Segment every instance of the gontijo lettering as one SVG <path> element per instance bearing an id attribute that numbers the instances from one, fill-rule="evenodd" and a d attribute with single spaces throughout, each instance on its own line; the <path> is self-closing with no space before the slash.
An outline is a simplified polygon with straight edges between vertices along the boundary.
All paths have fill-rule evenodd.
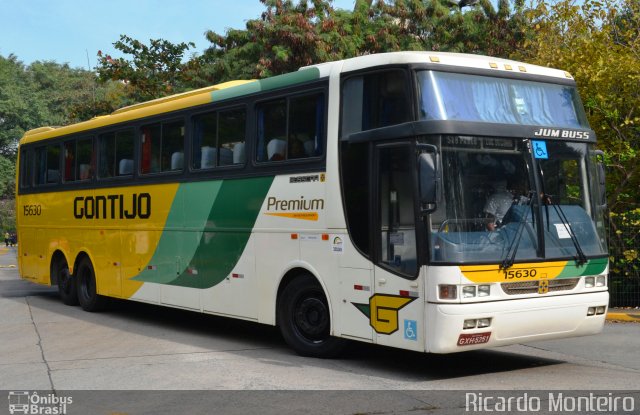
<path id="1" fill-rule="evenodd" d="M 126 196 L 122 194 L 93 196 L 79 196 L 74 199 L 74 217 L 78 219 L 148 219 L 151 214 L 151 195 L 147 193 L 134 194 L 130 196 Z"/>

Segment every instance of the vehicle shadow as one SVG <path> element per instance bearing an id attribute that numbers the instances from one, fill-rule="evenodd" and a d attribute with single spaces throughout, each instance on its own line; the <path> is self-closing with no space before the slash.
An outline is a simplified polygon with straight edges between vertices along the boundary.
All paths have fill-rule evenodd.
<path id="1" fill-rule="evenodd" d="M 319 359 L 299 357 L 286 345 L 277 328 L 252 322 L 125 300 L 111 300 L 108 309 L 99 313 L 86 313 L 79 307 L 63 306 L 54 288 L 42 287 L 19 280 L 0 281 L 0 297 L 10 298 L 16 301 L 29 301 L 30 306 L 45 315 L 52 315 L 59 319 L 88 323 L 119 330 L 184 344 L 198 349 L 243 354 L 253 351 L 252 358 L 260 360 L 264 364 L 295 367 L 326 367 L 328 362 L 334 370 L 341 370 L 358 375 L 373 376 L 394 380 L 424 382 L 511 371 L 564 363 L 563 361 L 491 349 L 444 355 L 427 354 L 357 342 L 352 342 L 342 355 L 329 361 Z M 220 344 L 228 345 L 221 351 Z"/>

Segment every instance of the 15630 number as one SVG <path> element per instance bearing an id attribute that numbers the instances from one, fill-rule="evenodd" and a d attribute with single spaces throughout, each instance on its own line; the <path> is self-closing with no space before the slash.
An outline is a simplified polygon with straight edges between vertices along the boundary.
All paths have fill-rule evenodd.
<path id="1" fill-rule="evenodd" d="M 40 216 L 42 212 L 42 208 L 41 205 L 23 205 L 23 216 Z"/>
<path id="2" fill-rule="evenodd" d="M 535 269 L 520 269 L 518 270 L 513 270 L 505 271 L 505 279 L 519 279 L 534 278 L 537 274 L 537 270 Z"/>

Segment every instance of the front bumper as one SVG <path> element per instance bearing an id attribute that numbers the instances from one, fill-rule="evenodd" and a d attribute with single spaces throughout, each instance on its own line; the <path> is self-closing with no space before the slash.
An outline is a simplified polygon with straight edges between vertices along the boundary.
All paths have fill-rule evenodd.
<path id="1" fill-rule="evenodd" d="M 434 353 L 448 353 L 528 342 L 589 335 L 601 332 L 606 318 L 606 308 L 604 314 L 587 316 L 588 307 L 608 306 L 609 294 L 606 290 L 599 292 L 559 296 L 466 304 L 443 304 L 427 303 L 426 351 Z M 460 334 L 469 335 L 482 333 L 490 333 L 488 342 L 458 346 Z M 492 323 L 489 327 L 463 330 L 463 320 L 490 318 Z"/>

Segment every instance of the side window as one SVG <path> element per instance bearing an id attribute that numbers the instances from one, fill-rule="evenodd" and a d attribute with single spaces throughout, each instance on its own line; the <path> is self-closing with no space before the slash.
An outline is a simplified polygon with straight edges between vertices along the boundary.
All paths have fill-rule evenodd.
<path id="1" fill-rule="evenodd" d="M 60 144 L 53 144 L 36 149 L 36 185 L 44 185 L 48 184 L 59 183 L 60 179 Z"/>
<path id="2" fill-rule="evenodd" d="M 348 78 L 342 85 L 342 138 L 350 134 L 363 131 L 403 123 L 411 120 L 412 108 L 408 90 L 409 82 L 405 71 L 393 70 Z"/>
<path id="3" fill-rule="evenodd" d="M 287 137 L 286 133 L 287 127 L 287 101 L 282 99 L 259 105 L 257 113 L 258 115 L 258 142 L 257 161 L 281 161 L 286 159 L 287 141 Z"/>
<path id="4" fill-rule="evenodd" d="M 380 213 L 379 222 L 381 263 L 401 273 L 413 276 L 417 274 L 417 255 L 413 189 L 411 184 L 413 179 L 411 164 L 407 162 L 412 156 L 409 145 L 404 147 L 381 148 L 379 155 L 379 180 L 378 189 L 380 197 Z"/>
<path id="5" fill-rule="evenodd" d="M 192 169 L 208 169 L 220 166 L 239 164 L 245 164 L 245 145 L 246 111 L 242 109 L 229 110 L 209 113 L 200 115 L 194 118 L 193 150 Z"/>
<path id="6" fill-rule="evenodd" d="M 129 129 L 100 135 L 98 140 L 99 154 L 98 173 L 100 178 L 106 178 L 133 175 L 134 149 L 134 137 L 133 130 Z"/>
<path id="7" fill-rule="evenodd" d="M 33 165 L 33 154 L 34 154 L 32 150 L 21 150 L 20 159 L 20 166 L 21 170 L 20 177 L 20 184 L 21 188 L 27 188 L 31 187 L 33 183 L 32 179 Z"/>
<path id="8" fill-rule="evenodd" d="M 323 153 L 324 99 L 323 93 L 277 100 L 260 104 L 257 109 L 258 119 L 258 138 L 257 161 L 261 162 L 299 159 L 319 156 Z"/>
<path id="9" fill-rule="evenodd" d="M 148 125 L 141 128 L 141 155 L 140 172 L 143 174 L 174 171 L 182 171 L 184 163 L 184 144 L 185 128 L 183 120 L 174 122 L 162 123 Z"/>
<path id="10" fill-rule="evenodd" d="M 245 160 L 245 137 L 246 113 L 243 108 L 242 110 L 232 110 L 219 113 L 218 137 L 219 163 L 220 166 L 235 164 L 244 164 Z"/>
<path id="11" fill-rule="evenodd" d="M 371 205 L 370 176 L 370 158 L 369 143 L 350 143 L 345 140 L 342 144 L 342 171 L 343 195 L 349 233 L 354 243 L 362 253 L 370 257 L 371 223 L 371 216 L 370 211 Z"/>
<path id="12" fill-rule="evenodd" d="M 93 150 L 93 140 L 89 138 L 78 139 L 76 146 L 76 172 L 75 174 L 76 180 L 88 180 L 92 178 L 93 174 L 94 159 Z"/>
<path id="13" fill-rule="evenodd" d="M 64 151 L 63 156 L 64 164 L 63 162 L 64 172 L 64 182 L 71 182 L 76 180 L 76 141 L 74 140 L 64 141 L 63 145 Z"/>

